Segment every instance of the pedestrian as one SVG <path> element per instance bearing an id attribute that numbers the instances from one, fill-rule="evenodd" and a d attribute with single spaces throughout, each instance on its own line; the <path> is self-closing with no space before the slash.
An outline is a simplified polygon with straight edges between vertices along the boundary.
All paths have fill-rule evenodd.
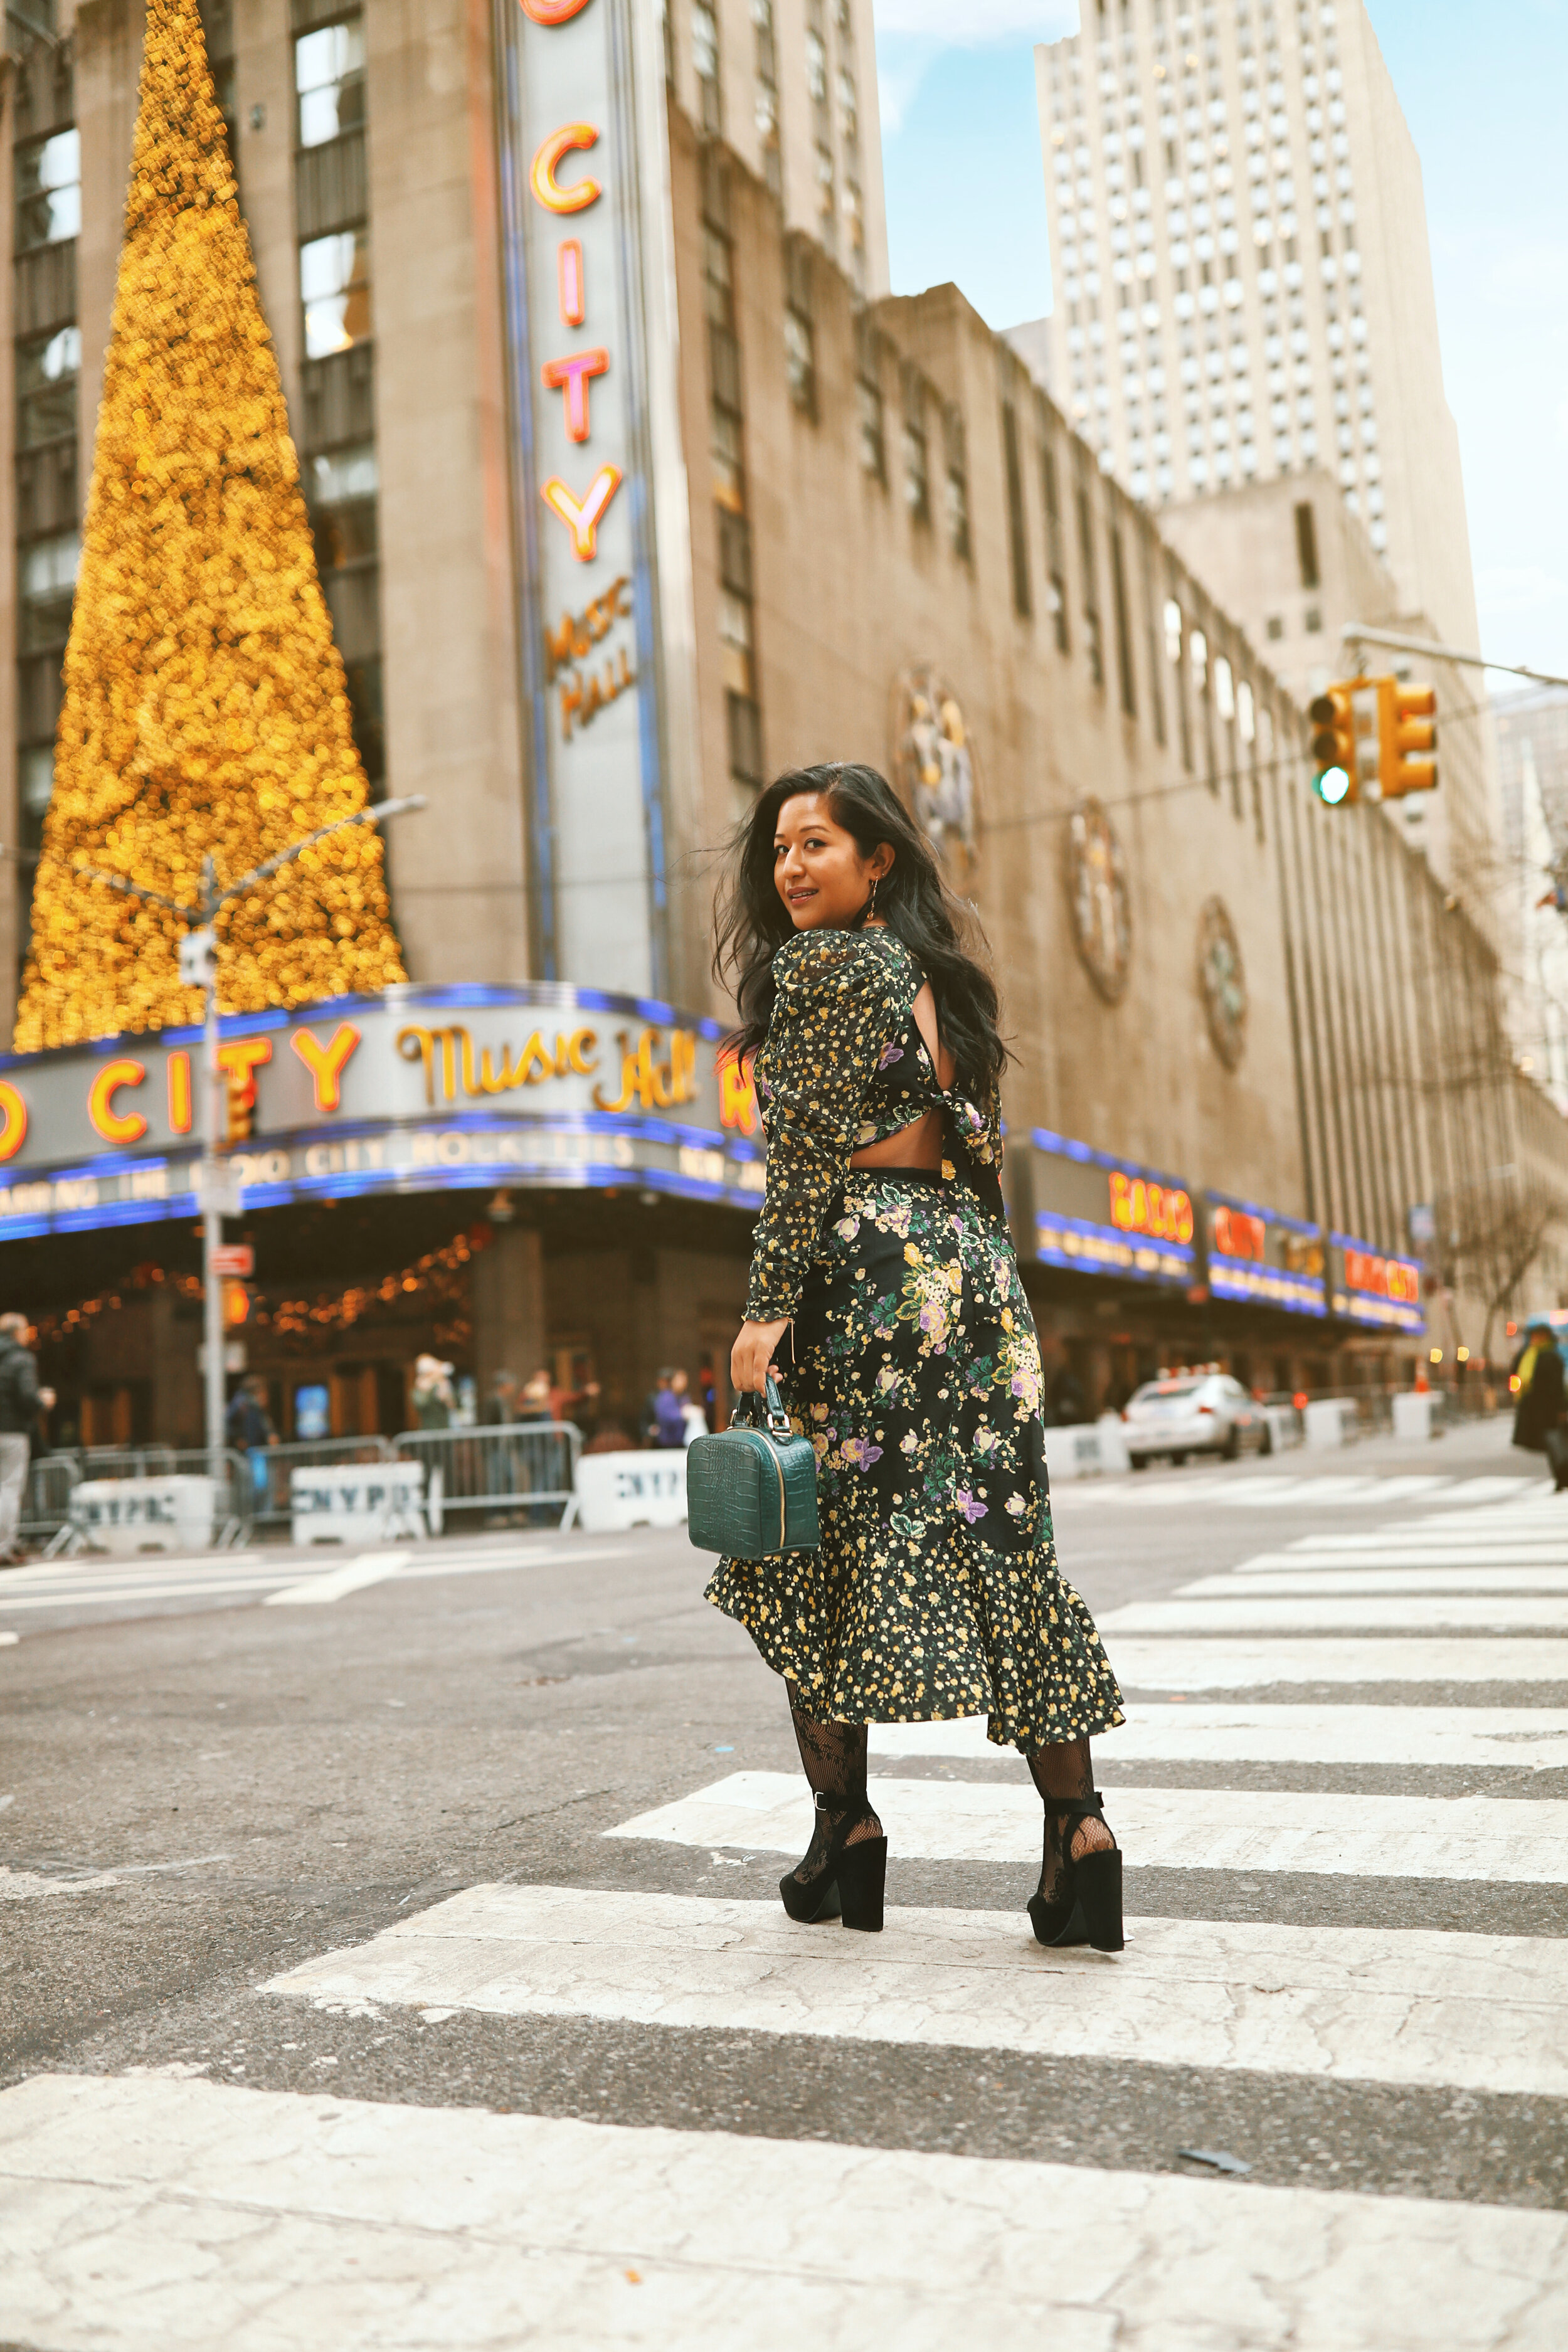
<path id="1" fill-rule="evenodd" d="M 54 1390 L 38 1384 L 36 1360 L 28 1344 L 33 1335 L 26 1317 L 16 1313 L 0 1314 L 0 1560 L 19 1558 L 18 1540 L 29 1462 L 31 1440 L 42 1413 L 51 1411 L 57 1400 Z"/>
<path id="2" fill-rule="evenodd" d="M 647 1397 L 639 1424 L 639 1439 L 644 1447 L 658 1445 L 661 1396 L 668 1391 L 670 1376 L 668 1370 L 661 1370 L 657 1374 L 655 1385 Z"/>
<path id="3" fill-rule="evenodd" d="M 520 1422 L 548 1423 L 553 1419 L 551 1377 L 547 1370 L 541 1369 L 532 1375 L 522 1389 L 517 1407 L 517 1418 Z"/>
<path id="4" fill-rule="evenodd" d="M 225 1424 L 227 1445 L 247 1454 L 258 1507 L 264 1512 L 268 1507 L 268 1449 L 279 1444 L 278 1433 L 267 1407 L 266 1382 L 258 1377 L 242 1381 L 227 1408 Z"/>
<path id="5" fill-rule="evenodd" d="M 654 1422 L 652 1443 L 658 1449 L 676 1449 L 683 1447 L 687 1441 L 684 1406 L 687 1380 L 683 1371 L 665 1370 L 659 1373 L 653 1400 Z"/>
<path id="6" fill-rule="evenodd" d="M 1050 1385 L 1049 1398 L 1052 1421 L 1058 1427 L 1080 1425 L 1088 1422 L 1089 1415 L 1088 1399 L 1082 1384 L 1069 1361 L 1064 1360 L 1057 1370 Z"/>
<path id="7" fill-rule="evenodd" d="M 1524 1348 L 1512 1368 L 1511 1380 L 1517 1382 L 1518 1402 L 1511 1441 L 1515 1446 L 1546 1454 L 1557 1491 L 1568 1485 L 1568 1431 L 1564 1427 L 1565 1393 L 1563 1363 L 1551 1325 L 1538 1319 L 1528 1328 Z"/>
<path id="8" fill-rule="evenodd" d="M 682 1416 L 681 1445 L 689 1447 L 694 1437 L 708 1433 L 708 1419 L 702 1405 L 691 1395 L 688 1375 L 684 1370 L 676 1370 L 671 1378 L 671 1393 L 677 1398 Z"/>
<path id="9" fill-rule="evenodd" d="M 418 1430 L 445 1430 L 450 1426 L 456 1401 L 452 1384 L 453 1366 L 426 1352 L 416 1357 L 410 1400 Z"/>
<path id="10" fill-rule="evenodd" d="M 779 1888 L 790 1916 L 880 1927 L 887 1842 L 867 1788 L 867 1724 L 987 1716 L 990 1740 L 1022 1751 L 1044 1805 L 1043 1872 L 1027 1908 L 1038 1941 L 1121 1948 L 1121 1860 L 1092 1781 L 1090 1738 L 1123 1721 L 1118 1686 L 1087 1608 L 1058 1573 L 1049 1510 L 1037 1336 L 1013 1251 L 1000 1189 L 1000 1077 L 1005 1061 L 994 985 L 966 948 L 967 914 L 944 882 L 930 843 L 876 771 L 847 763 L 786 773 L 761 795 L 746 825 L 719 914 L 715 970 L 732 983 L 741 1023 L 731 1045 L 752 1063 L 769 1151 L 745 1312 L 731 1360 L 736 1393 L 756 1394 L 775 1369 L 793 1424 L 813 1435 L 818 1460 L 818 1550 L 717 1564 L 707 1595 L 745 1627 L 784 1684 L 817 1820 L 807 1853 Z"/>
<path id="11" fill-rule="evenodd" d="M 506 1425 L 515 1419 L 518 1383 L 516 1376 L 508 1370 L 500 1369 L 493 1375 L 482 1416 L 485 1424 Z"/>

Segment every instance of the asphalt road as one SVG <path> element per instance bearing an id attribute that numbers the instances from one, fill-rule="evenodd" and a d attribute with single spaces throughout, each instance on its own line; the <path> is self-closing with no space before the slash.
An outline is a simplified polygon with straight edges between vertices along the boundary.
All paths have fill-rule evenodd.
<path id="1" fill-rule="evenodd" d="M 1039 1822 L 1021 1761 L 951 1730 L 873 1746 L 892 1847 L 885 1937 L 786 1927 L 773 1888 L 808 1825 L 781 1685 L 700 1596 L 706 1564 L 679 1535 L 487 1531 L 372 1560 L 356 1590 L 342 1559 L 266 1552 L 203 1564 L 67 1562 L 0 1580 L 0 2213 L 9 2213 L 0 2341 L 55 2352 L 90 2347 L 762 2344 L 935 2343 L 963 2323 L 1003 2342 L 1155 2347 L 1560 2345 L 1568 2333 L 1568 1515 L 1497 1425 L 1437 1442 L 1060 1487 L 1055 1504 L 1062 1564 L 1097 1613 L 1131 1701 L 1129 1730 L 1098 1744 L 1098 1777 L 1126 1853 L 1131 1946 L 1122 1959 L 1039 1953 L 1026 1933 Z"/>

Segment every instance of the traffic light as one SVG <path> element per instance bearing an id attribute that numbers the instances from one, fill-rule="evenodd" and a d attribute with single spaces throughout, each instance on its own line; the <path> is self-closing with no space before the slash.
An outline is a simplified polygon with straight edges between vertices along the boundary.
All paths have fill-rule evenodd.
<path id="1" fill-rule="evenodd" d="M 225 1279 L 222 1285 L 223 1319 L 226 1329 L 232 1329 L 241 1327 L 248 1320 L 252 1304 L 249 1290 L 242 1280 Z"/>
<path id="2" fill-rule="evenodd" d="M 1438 780 L 1435 755 L 1436 692 L 1431 686 L 1405 686 L 1394 677 L 1378 679 L 1379 761 L 1378 774 L 1384 799 L 1393 799 L 1412 792 L 1435 789 Z"/>
<path id="3" fill-rule="evenodd" d="M 1309 705 L 1309 717 L 1311 723 L 1312 789 L 1331 807 L 1378 795 L 1378 682 L 1360 677 L 1331 685 Z"/>

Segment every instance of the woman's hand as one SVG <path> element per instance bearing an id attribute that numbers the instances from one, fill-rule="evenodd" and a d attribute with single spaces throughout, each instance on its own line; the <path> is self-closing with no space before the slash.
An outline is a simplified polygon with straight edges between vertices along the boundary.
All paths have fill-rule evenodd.
<path id="1" fill-rule="evenodd" d="M 731 1351 L 731 1387 L 737 1394 L 763 1393 L 774 1349 L 784 1332 L 790 1328 L 789 1317 L 765 1322 L 744 1321 Z"/>

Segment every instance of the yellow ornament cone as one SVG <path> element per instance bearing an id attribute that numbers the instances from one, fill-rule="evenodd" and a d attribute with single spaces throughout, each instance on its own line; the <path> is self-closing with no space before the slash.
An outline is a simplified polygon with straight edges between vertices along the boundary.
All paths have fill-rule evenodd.
<path id="1" fill-rule="evenodd" d="M 175 919 L 89 881 L 77 868 L 94 866 L 189 904 L 209 852 L 222 882 L 233 881 L 307 832 L 364 807 L 368 786 L 353 743 L 344 676 L 319 579 L 279 377 L 208 68 L 196 0 L 151 0 L 125 229 L 58 732 L 54 783 L 35 889 L 32 938 L 14 1037 L 19 1051 L 201 1019 L 201 995 L 178 982 Z M 390 916 L 378 834 L 357 827 L 316 849 L 226 909 L 219 919 L 219 1003 L 226 1011 L 257 1010 L 383 988 L 405 977 Z"/>

